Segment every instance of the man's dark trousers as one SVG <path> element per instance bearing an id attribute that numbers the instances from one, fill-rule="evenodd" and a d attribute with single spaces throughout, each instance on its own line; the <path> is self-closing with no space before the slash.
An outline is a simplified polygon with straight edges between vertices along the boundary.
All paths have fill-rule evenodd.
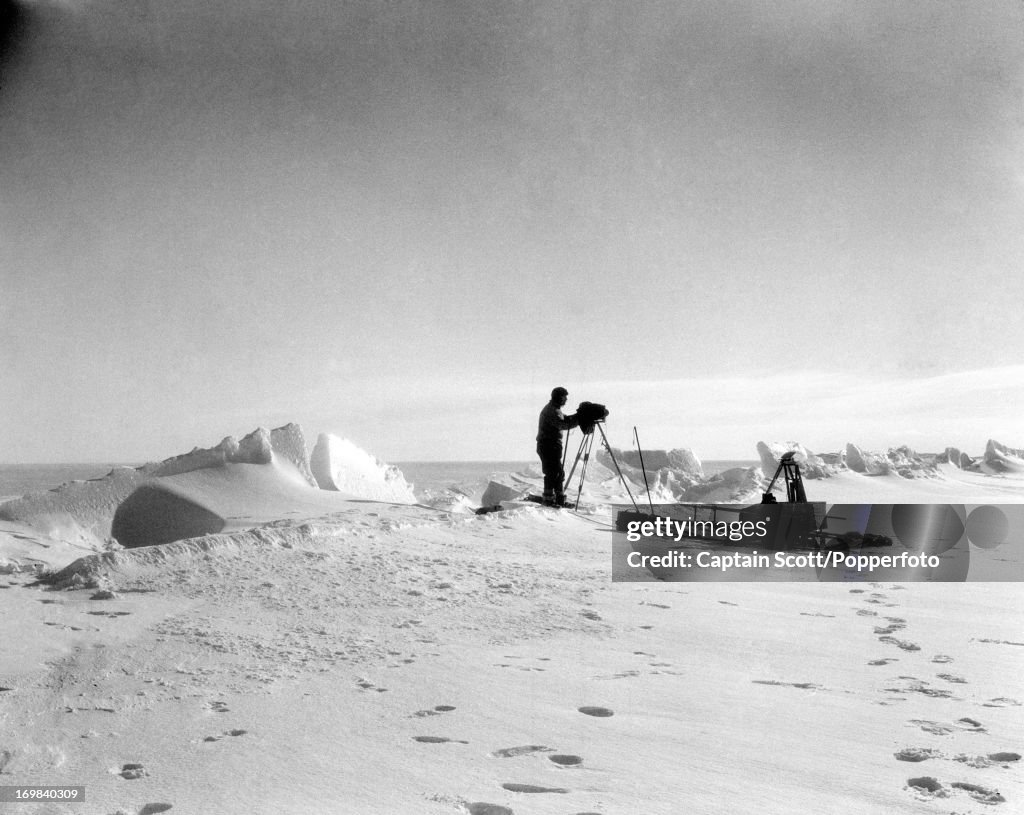
<path id="1" fill-rule="evenodd" d="M 564 501 L 564 472 L 562 459 L 563 449 L 560 441 L 552 442 L 538 442 L 537 447 L 537 453 L 541 461 L 544 478 L 544 499 L 559 502 Z"/>

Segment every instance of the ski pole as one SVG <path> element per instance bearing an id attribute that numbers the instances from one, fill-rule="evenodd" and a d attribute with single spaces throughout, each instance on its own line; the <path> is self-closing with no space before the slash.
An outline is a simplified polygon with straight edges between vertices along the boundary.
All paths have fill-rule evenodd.
<path id="1" fill-rule="evenodd" d="M 655 515 L 648 481 L 641 446 L 639 440 L 636 426 L 634 426 L 634 433 L 640 458 L 641 467 L 647 492 L 649 504 L 652 516 Z"/>

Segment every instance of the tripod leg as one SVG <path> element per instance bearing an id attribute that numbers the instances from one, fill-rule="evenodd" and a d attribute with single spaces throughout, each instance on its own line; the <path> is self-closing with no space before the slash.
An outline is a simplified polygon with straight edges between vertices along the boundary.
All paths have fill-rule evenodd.
<path id="1" fill-rule="evenodd" d="M 585 480 L 586 471 L 593 443 L 593 434 L 587 434 L 584 439 L 588 442 L 581 472 L 579 486 L 576 500 L 574 506 L 574 511 L 578 510 L 580 500 Z"/>
<path id="2" fill-rule="evenodd" d="M 580 463 L 580 458 L 583 454 L 583 449 L 587 442 L 587 436 L 584 436 L 580 441 L 580 447 L 577 451 L 577 456 L 572 463 L 572 468 L 569 472 L 568 476 L 565 479 L 565 486 L 567 486 L 572 479 L 572 475 L 575 471 L 575 467 Z M 566 447 L 564 452 L 568 453 L 568 447 Z M 562 468 L 564 471 L 564 464 Z"/>
<path id="3" fill-rule="evenodd" d="M 626 481 L 622 474 L 616 459 L 609 444 L 606 436 L 600 423 L 596 426 L 601 434 L 603 443 L 614 465 L 620 480 L 627 492 L 635 510 L 639 513 L 639 509 L 634 499 Z"/>

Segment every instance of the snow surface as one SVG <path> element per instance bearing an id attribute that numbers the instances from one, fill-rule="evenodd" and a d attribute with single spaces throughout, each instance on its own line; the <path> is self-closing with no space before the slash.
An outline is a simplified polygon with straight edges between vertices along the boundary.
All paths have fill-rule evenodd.
<path id="1" fill-rule="evenodd" d="M 88 789 L 84 804 L 4 804 L 4 812 L 98 815 L 158 813 L 560 813 L 979 813 L 1024 811 L 1024 687 L 1024 597 L 1016 583 L 611 584 L 609 519 L 599 502 L 622 497 L 617 475 L 595 461 L 583 494 L 598 506 L 583 516 L 528 505 L 480 516 L 419 505 L 372 501 L 308 487 L 297 467 L 276 455 L 263 464 L 230 461 L 155 479 L 161 489 L 224 520 L 224 530 L 162 545 L 94 553 L 71 532 L 69 540 L 15 518 L 0 521 L 0 784 L 76 784 Z M 835 472 L 807 483 L 809 498 L 831 502 L 1022 502 L 1024 479 L 938 465 L 931 477 L 866 476 L 822 459 Z M 753 467 L 685 486 L 714 493 L 763 488 L 764 473 Z M 43 564 L 59 571 L 50 585 L 35 580 Z M 530 488 L 535 471 L 502 480 Z"/>

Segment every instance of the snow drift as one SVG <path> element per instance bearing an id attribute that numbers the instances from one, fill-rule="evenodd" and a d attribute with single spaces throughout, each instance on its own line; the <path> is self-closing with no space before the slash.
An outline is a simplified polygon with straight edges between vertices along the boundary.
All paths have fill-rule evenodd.
<path id="1" fill-rule="evenodd" d="M 124 467 L 115 468 L 103 478 L 68 483 L 54 490 L 33 493 L 0 505 L 0 518 L 27 524 L 49 534 L 57 534 L 66 539 L 72 537 L 99 549 L 112 537 L 112 524 L 118 508 L 139 488 L 147 484 L 147 491 L 162 479 L 199 471 L 224 467 L 229 464 L 269 465 L 274 462 L 291 477 L 311 487 L 316 485 L 310 473 L 303 434 L 299 425 L 291 424 L 270 431 L 260 427 L 240 440 L 230 436 L 211 448 L 195 448 L 190 452 L 136 468 Z"/>
<path id="2" fill-rule="evenodd" d="M 316 482 L 322 490 L 341 491 L 369 499 L 399 503 L 416 503 L 412 486 L 408 484 L 398 468 L 384 463 L 359 448 L 350 441 L 328 434 L 320 434 L 311 458 L 311 466 Z"/>
<path id="3" fill-rule="evenodd" d="M 110 547 L 115 542 L 127 547 L 145 546 L 268 523 L 282 518 L 315 517 L 343 509 L 345 502 L 357 498 L 413 504 L 413 492 L 398 469 L 381 463 L 349 442 L 328 441 L 317 447 L 318 470 L 328 486 L 320 490 L 310 467 L 303 430 L 295 423 L 271 430 L 259 428 L 240 439 L 229 436 L 216 445 L 141 466 L 116 468 L 103 478 L 69 483 L 51 491 L 34 493 L 0 505 L 0 519 L 29 526 L 47 536 L 69 541 L 96 552 Z"/>

